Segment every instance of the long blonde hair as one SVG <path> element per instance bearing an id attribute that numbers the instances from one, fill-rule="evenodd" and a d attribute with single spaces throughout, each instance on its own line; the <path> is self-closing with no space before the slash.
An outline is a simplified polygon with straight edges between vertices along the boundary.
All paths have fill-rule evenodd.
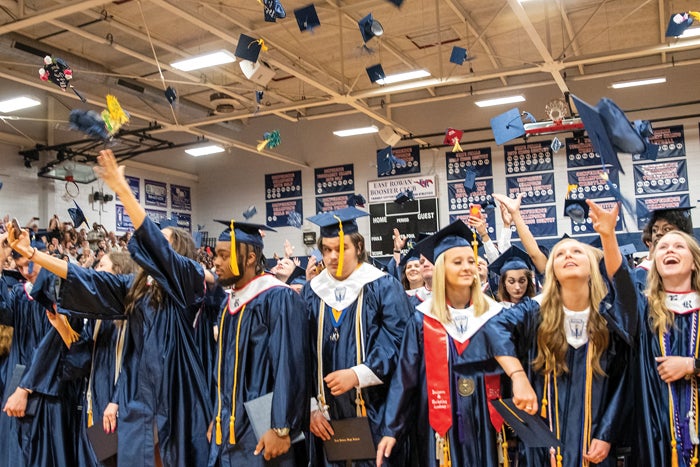
<path id="1" fill-rule="evenodd" d="M 4 357 L 9 354 L 11 346 L 13 335 L 14 328 L 10 326 L 0 325 L 0 357 Z"/>
<path id="2" fill-rule="evenodd" d="M 670 329 L 674 323 L 674 314 L 670 311 L 666 305 L 667 294 L 664 288 L 663 281 L 656 267 L 656 263 L 655 258 L 652 258 L 652 266 L 648 273 L 647 284 L 645 292 L 648 298 L 650 324 L 652 328 L 656 333 Z M 662 238 L 671 235 L 677 235 L 684 239 L 692 255 L 693 259 L 694 268 L 691 272 L 691 289 L 694 291 L 700 291 L 700 261 L 700 247 L 695 238 L 682 231 L 672 231 L 665 234 Z"/>
<path id="3" fill-rule="evenodd" d="M 544 374 L 549 374 L 553 372 L 558 375 L 569 370 L 566 361 L 566 355 L 569 346 L 567 340 L 564 325 L 563 300 L 559 282 L 555 276 L 553 263 L 557 252 L 565 242 L 575 241 L 581 245 L 590 263 L 590 276 L 588 282 L 590 312 L 587 326 L 589 351 L 593 352 L 591 358 L 594 373 L 600 375 L 605 374 L 600 364 L 600 357 L 607 348 L 609 343 L 609 333 L 605 319 L 600 315 L 599 310 L 600 303 L 607 293 L 607 288 L 601 273 L 597 266 L 602 256 L 601 251 L 571 239 L 566 239 L 557 243 L 553 248 L 550 256 L 547 261 L 545 272 L 546 276 L 542 293 L 543 298 L 540 308 L 540 321 L 537 333 L 537 355 L 532 363 L 535 370 L 540 371 Z"/>
<path id="4" fill-rule="evenodd" d="M 445 272 L 446 274 L 445 259 L 445 254 L 441 254 L 435 261 L 432 285 L 432 295 L 431 314 L 437 318 L 440 322 L 445 323 L 450 322 L 452 318 L 447 306 Z M 474 279 L 470 289 L 471 304 L 474 308 L 474 312 L 476 316 L 480 316 L 490 308 L 486 298 L 482 292 L 478 274 L 475 265 Z"/>

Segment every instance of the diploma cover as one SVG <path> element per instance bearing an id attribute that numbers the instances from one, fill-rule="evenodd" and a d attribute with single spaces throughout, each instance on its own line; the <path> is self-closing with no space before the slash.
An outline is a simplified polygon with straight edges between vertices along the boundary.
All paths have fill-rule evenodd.
<path id="1" fill-rule="evenodd" d="M 330 423 L 335 433 L 330 440 L 324 442 L 324 446 L 327 460 L 332 462 L 337 461 L 372 459 L 376 459 L 376 448 L 373 440 L 368 417 L 356 417 L 339 420 L 332 420 Z"/>
<path id="2" fill-rule="evenodd" d="M 102 423 L 99 423 L 87 428 L 87 435 L 90 442 L 96 455 L 97 459 L 101 462 L 117 454 L 118 442 L 117 432 L 105 433 Z"/>
<path id="3" fill-rule="evenodd" d="M 245 409 L 257 441 L 271 428 L 271 416 L 273 393 L 271 392 L 243 403 Z M 296 433 L 290 433 L 292 444 L 305 439 L 303 432 L 299 432 L 297 436 L 292 436 Z"/>

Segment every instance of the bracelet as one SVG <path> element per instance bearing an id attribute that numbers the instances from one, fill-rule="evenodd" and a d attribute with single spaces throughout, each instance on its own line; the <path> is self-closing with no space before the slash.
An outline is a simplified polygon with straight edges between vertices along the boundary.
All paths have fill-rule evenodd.
<path id="1" fill-rule="evenodd" d="M 32 260 L 32 259 L 34 256 L 37 250 L 34 246 L 33 249 L 32 254 L 26 259 Z"/>
<path id="2" fill-rule="evenodd" d="M 402 251 L 400 250 L 395 249 L 394 248 L 393 253 L 399 253 Z"/>
<path id="3" fill-rule="evenodd" d="M 522 369 L 518 369 L 514 371 L 509 375 L 507 376 L 512 379 L 513 375 L 519 372 L 523 372 L 524 374 L 524 370 Z"/>

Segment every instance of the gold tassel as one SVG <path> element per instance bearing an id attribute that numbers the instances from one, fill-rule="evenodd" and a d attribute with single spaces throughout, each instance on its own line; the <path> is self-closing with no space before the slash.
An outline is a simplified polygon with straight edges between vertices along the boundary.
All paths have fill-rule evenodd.
<path id="1" fill-rule="evenodd" d="M 671 459 L 671 466 L 674 467 L 679 467 L 679 463 L 677 447 L 677 442 L 674 438 L 671 443 L 672 448 Z"/>
<path id="2" fill-rule="evenodd" d="M 445 466 L 447 467 L 451 467 L 451 458 L 450 449 L 449 438 L 445 435 L 443 446 L 443 461 Z"/>
<path id="3" fill-rule="evenodd" d="M 508 448 L 508 444 L 506 435 L 506 431 L 505 424 L 502 428 L 502 441 L 501 446 L 503 453 L 503 467 L 509 467 Z"/>
<path id="4" fill-rule="evenodd" d="M 463 152 L 463 149 L 461 148 L 459 139 L 454 138 L 456 139 L 454 141 L 453 152 L 455 153 L 459 152 Z"/>
<path id="5" fill-rule="evenodd" d="M 261 49 L 262 52 L 266 52 L 268 51 L 268 47 L 267 46 L 262 38 L 261 38 L 256 41 L 253 42 L 256 43 L 260 45 Z"/>
<path id="6" fill-rule="evenodd" d="M 260 152 L 266 147 L 269 142 L 269 140 L 259 140 L 257 147 L 257 151 Z"/>
<path id="7" fill-rule="evenodd" d="M 230 419 L 229 428 L 230 432 L 229 441 L 230 444 L 235 445 L 236 443 L 235 433 L 234 424 L 235 420 L 235 416 L 231 416 Z"/>
<path id="8" fill-rule="evenodd" d="M 339 225 L 339 252 L 338 267 L 336 273 L 336 277 L 341 277 L 344 264 L 344 234 L 342 222 L 340 218 L 336 215 L 333 217 L 338 221 Z"/>
<path id="9" fill-rule="evenodd" d="M 231 248 L 230 263 L 232 272 L 234 276 L 239 276 L 240 274 L 238 266 L 236 245 L 234 225 L 234 220 L 231 220 L 230 224 L 231 236 Z"/>
<path id="10" fill-rule="evenodd" d="M 94 423 L 93 422 L 93 413 L 92 409 L 90 409 L 87 414 L 88 416 L 87 424 L 88 428 L 92 427 Z"/>
<path id="11" fill-rule="evenodd" d="M 557 448 L 557 454 L 556 459 L 557 463 L 557 467 L 562 467 L 562 463 L 563 457 L 561 454 L 560 448 Z"/>
<path id="12" fill-rule="evenodd" d="M 217 445 L 221 445 L 222 443 L 222 436 L 221 421 L 219 416 L 217 414 L 216 421 L 216 429 L 215 440 Z"/>
<path id="13" fill-rule="evenodd" d="M 475 260 L 479 259 L 478 258 L 478 245 L 477 236 L 476 232 L 473 231 L 473 239 L 472 244 L 473 248 L 473 252 Z"/>
<path id="14" fill-rule="evenodd" d="M 700 12 L 693 11 L 689 11 L 688 14 L 689 16 L 693 18 L 694 21 L 700 22 Z"/>

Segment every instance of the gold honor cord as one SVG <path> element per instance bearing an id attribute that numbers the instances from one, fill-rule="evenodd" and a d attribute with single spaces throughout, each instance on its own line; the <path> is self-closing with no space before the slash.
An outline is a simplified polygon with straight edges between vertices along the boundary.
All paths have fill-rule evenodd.
<path id="1" fill-rule="evenodd" d="M 592 353 L 589 346 L 593 346 L 593 344 L 588 344 L 586 348 L 586 369 L 585 382 L 584 405 L 584 427 L 582 452 L 587 453 L 590 447 L 592 434 L 592 415 L 591 411 L 592 403 L 592 382 L 593 378 L 592 361 Z M 585 460 L 583 461 L 584 466 L 588 466 L 589 462 Z"/>
<path id="2" fill-rule="evenodd" d="M 545 380 L 543 389 L 542 410 L 541 414 L 543 418 L 548 418 L 551 432 L 552 428 L 551 405 L 549 409 L 550 413 L 550 417 L 547 417 L 547 413 L 545 409 L 548 406 L 547 395 L 550 391 L 550 379 L 553 379 L 554 397 L 554 405 L 555 415 L 554 420 L 556 428 L 556 434 L 557 440 L 560 440 L 559 408 L 558 405 L 558 389 L 556 373 L 556 362 L 553 363 L 551 372 L 545 374 Z M 562 461 L 561 448 L 557 447 L 556 452 L 552 446 L 550 449 L 550 462 L 552 467 L 562 467 Z"/>
<path id="3" fill-rule="evenodd" d="M 232 272 L 234 276 L 239 276 L 240 274 L 238 266 L 237 258 L 236 239 L 235 237 L 234 222 L 233 218 L 230 222 L 231 250 L 230 261 L 230 265 Z"/>
<path id="4" fill-rule="evenodd" d="M 342 222 L 340 218 L 336 215 L 332 216 L 338 221 L 339 227 L 339 254 L 338 265 L 336 273 L 336 277 L 341 277 L 344 264 L 344 232 Z"/>
<path id="5" fill-rule="evenodd" d="M 92 392 L 92 386 L 94 374 L 94 369 L 95 355 L 97 344 L 97 338 L 102 320 L 95 320 L 95 327 L 93 333 L 93 344 L 91 364 L 90 373 L 87 387 L 86 391 L 87 411 L 87 427 L 89 428 L 93 426 L 93 415 Z"/>

